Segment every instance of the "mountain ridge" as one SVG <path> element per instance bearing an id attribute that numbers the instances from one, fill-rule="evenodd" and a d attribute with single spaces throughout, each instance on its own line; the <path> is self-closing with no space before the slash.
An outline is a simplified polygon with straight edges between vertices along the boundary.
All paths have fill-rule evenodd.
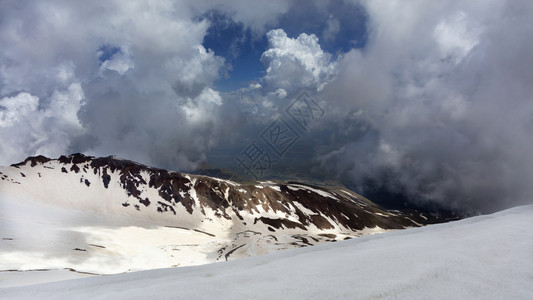
<path id="1" fill-rule="evenodd" d="M 350 239 L 366 235 L 442 222 L 448 220 L 415 210 L 388 210 L 343 187 L 321 186 L 292 181 L 250 181 L 240 182 L 161 169 L 114 157 L 97 157 L 74 154 L 53 159 L 42 156 L 31 157 L 9 167 L 0 167 L 0 226 L 4 229 L 0 246 L 0 270 L 40 270 L 73 269 L 78 273 L 109 274 L 138 270 L 203 264 L 265 254 L 276 251 Z"/>
<path id="2" fill-rule="evenodd" d="M 230 219 L 229 213 L 233 212 L 238 218 L 245 223 L 239 212 L 244 211 L 251 213 L 256 211 L 250 203 L 261 205 L 267 210 L 281 211 L 289 214 L 291 210 L 290 204 L 294 201 L 303 205 L 303 209 L 294 206 L 297 222 L 281 219 L 276 223 L 271 218 L 254 219 L 254 223 L 261 222 L 280 229 L 280 223 L 289 228 L 299 227 L 303 229 L 307 226 L 314 225 L 320 229 L 328 229 L 336 225 L 351 230 L 361 230 L 366 227 L 378 226 L 385 229 L 400 229 L 404 227 L 415 227 L 423 224 L 441 222 L 433 214 L 413 213 L 398 219 L 399 211 L 390 212 L 358 194 L 344 189 L 340 191 L 294 181 L 282 182 L 264 181 L 243 183 L 201 175 L 193 175 L 147 166 L 133 161 L 112 157 L 93 157 L 78 153 L 67 156 L 61 156 L 56 160 L 42 156 L 29 157 L 21 163 L 13 164 L 11 167 L 20 168 L 29 164 L 32 169 L 57 160 L 61 167 L 61 173 L 72 173 L 80 175 L 80 183 L 89 186 L 92 182 L 83 175 L 91 172 L 101 178 L 101 184 L 108 190 L 112 174 L 116 174 L 115 180 L 126 193 L 128 199 L 121 203 L 125 208 L 131 205 L 139 211 L 141 207 L 156 206 L 156 212 L 177 214 L 176 210 L 180 203 L 190 215 L 196 207 L 203 212 L 207 206 L 214 211 L 216 216 Z M 151 198 L 143 194 L 147 188 L 156 190 L 159 197 Z M 354 205 L 364 206 L 359 215 L 353 215 Z M 309 208 L 314 214 L 307 216 L 301 211 Z M 191 190 L 196 190 L 195 198 Z M 328 216 L 328 221 L 321 216 Z"/>

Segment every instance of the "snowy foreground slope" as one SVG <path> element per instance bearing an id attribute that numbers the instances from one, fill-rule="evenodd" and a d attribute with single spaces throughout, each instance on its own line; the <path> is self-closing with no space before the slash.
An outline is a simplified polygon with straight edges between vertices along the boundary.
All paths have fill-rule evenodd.
<path id="1" fill-rule="evenodd" d="M 533 205 L 512 208 L 492 215 L 475 217 L 454 222 L 392 232 L 306 248 L 291 250 L 245 259 L 201 266 L 154 270 L 57 282 L 39 285 L 0 289 L 0 298 L 5 299 L 177 299 L 380 299 L 384 298 L 413 299 L 533 299 Z"/>

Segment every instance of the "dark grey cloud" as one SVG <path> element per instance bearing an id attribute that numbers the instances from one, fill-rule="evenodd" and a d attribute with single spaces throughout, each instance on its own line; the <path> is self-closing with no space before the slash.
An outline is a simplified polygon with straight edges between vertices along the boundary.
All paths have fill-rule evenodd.
<path id="1" fill-rule="evenodd" d="M 491 1 L 481 4 L 448 1 L 436 3 L 398 3 L 369 1 L 364 3 L 369 15 L 369 39 L 366 49 L 350 51 L 339 63 L 339 74 L 336 81 L 328 86 L 324 94 L 335 103 L 332 108 L 340 119 L 346 111 L 356 111 L 358 121 L 369 125 L 373 134 L 358 138 L 319 158 L 323 166 L 361 185 L 368 178 L 381 179 L 391 189 L 400 190 L 412 199 L 442 203 L 449 207 L 477 211 L 491 211 L 518 204 L 531 202 L 533 190 L 529 183 L 533 178 L 533 143 L 531 125 L 533 118 L 533 69 L 527 68 L 533 61 L 527 50 L 532 46 L 533 28 L 528 25 L 527 16 L 533 9 L 531 3 L 523 1 Z"/>

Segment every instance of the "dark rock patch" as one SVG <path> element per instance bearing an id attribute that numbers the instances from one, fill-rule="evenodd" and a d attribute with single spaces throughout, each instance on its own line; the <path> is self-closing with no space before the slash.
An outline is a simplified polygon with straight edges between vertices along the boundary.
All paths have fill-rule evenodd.
<path id="1" fill-rule="evenodd" d="M 74 269 L 70 268 L 64 268 L 64 270 L 68 270 L 68 271 L 81 274 L 94 275 L 103 275 L 101 274 L 94 273 L 88 272 L 78 271 Z"/>
<path id="2" fill-rule="evenodd" d="M 290 229 L 299 228 L 303 230 L 307 230 L 307 228 L 301 224 L 299 223 L 294 222 L 290 220 L 284 219 L 274 219 L 263 217 L 259 217 L 261 218 L 257 218 L 254 220 L 254 224 L 255 224 L 259 221 L 263 223 L 271 226 L 277 229 L 283 229 L 283 226 Z"/>
<path id="3" fill-rule="evenodd" d="M 193 229 L 193 231 L 194 231 L 208 235 L 212 237 L 216 237 L 215 235 L 207 232 L 196 229 Z"/>
<path id="4" fill-rule="evenodd" d="M 244 244 L 242 245 L 241 245 L 233 249 L 225 254 L 225 257 L 226 261 L 227 261 L 230 255 L 237 250 L 243 247 L 244 246 L 246 245 Z"/>
<path id="5" fill-rule="evenodd" d="M 150 173 L 149 186 L 158 190 L 158 194 L 165 200 L 168 202 L 181 203 L 185 208 L 188 213 L 192 214 L 195 203 L 188 192 L 191 184 L 190 180 L 185 177 L 181 174 L 176 172 L 171 172 L 159 169 L 149 169 Z"/>
<path id="6" fill-rule="evenodd" d="M 108 188 L 110 180 L 111 180 L 111 176 L 107 173 L 107 168 L 104 168 L 103 171 L 102 180 L 105 188 Z"/>
<path id="7" fill-rule="evenodd" d="M 201 205 L 205 207 L 208 207 L 215 211 L 215 216 L 221 216 L 229 220 L 231 218 L 226 212 L 226 208 L 228 208 L 229 204 L 224 197 L 224 194 L 219 190 L 228 188 L 225 185 L 211 179 L 207 180 L 201 178 L 204 180 L 197 180 L 197 181 L 194 187 Z"/>
<path id="8" fill-rule="evenodd" d="M 169 226 L 165 226 L 163 227 L 172 228 L 187 230 L 190 230 L 190 228 L 183 227 L 177 226 L 173 226 L 167 225 Z"/>
<path id="9" fill-rule="evenodd" d="M 334 234 L 323 233 L 321 234 L 317 234 L 320 236 L 325 237 L 331 239 L 336 239 L 336 235 Z"/>
<path id="10" fill-rule="evenodd" d="M 278 241 L 277 237 L 274 235 L 269 235 L 267 236 L 275 240 L 276 241 Z"/>
<path id="11" fill-rule="evenodd" d="M 74 164 L 70 169 L 70 171 L 75 171 L 73 172 L 77 173 L 81 170 L 80 169 L 77 165 Z"/>
<path id="12" fill-rule="evenodd" d="M 157 209 L 157 211 L 161 213 L 169 211 L 169 210 L 172 211 L 175 216 L 176 214 L 176 212 L 173 206 L 167 204 L 160 201 L 156 202 L 160 205 Z"/>
<path id="13" fill-rule="evenodd" d="M 79 153 L 75 153 L 68 156 L 60 156 L 58 159 L 59 162 L 63 164 L 78 164 L 88 162 L 95 158 L 91 156 L 86 156 L 83 154 Z"/>
<path id="14" fill-rule="evenodd" d="M 51 160 L 51 159 L 41 155 L 38 155 L 38 156 L 26 158 L 23 162 L 10 165 L 13 167 L 19 168 L 19 166 L 21 166 L 26 165 L 29 161 L 32 168 L 38 164 L 43 164 Z"/>
<path id="15" fill-rule="evenodd" d="M 145 198 L 143 201 L 142 199 L 138 201 L 143 204 L 145 207 L 149 206 L 150 202 L 151 203 L 148 198 Z"/>
<path id="16" fill-rule="evenodd" d="M 306 238 L 302 236 L 298 235 L 293 235 L 293 238 L 300 240 L 302 243 L 308 246 L 312 246 L 313 244 L 309 242 L 310 241 Z"/>
<path id="17" fill-rule="evenodd" d="M 310 215 L 311 221 L 316 227 L 323 230 L 326 229 L 333 229 L 335 228 L 327 219 L 322 216 L 317 214 L 318 215 Z"/>

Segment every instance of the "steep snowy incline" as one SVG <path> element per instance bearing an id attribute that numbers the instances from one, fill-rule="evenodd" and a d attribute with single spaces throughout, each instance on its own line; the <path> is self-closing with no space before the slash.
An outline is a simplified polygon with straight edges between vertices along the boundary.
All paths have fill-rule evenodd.
<path id="1" fill-rule="evenodd" d="M 533 205 L 514 208 L 491 215 L 475 217 L 454 222 L 392 232 L 307 248 L 291 250 L 253 258 L 194 267 L 155 270 L 108 276 L 64 281 L 40 285 L 0 289 L 0 299 L 138 299 L 155 298 L 200 299 L 531 299 L 533 295 L 533 230 Z"/>

